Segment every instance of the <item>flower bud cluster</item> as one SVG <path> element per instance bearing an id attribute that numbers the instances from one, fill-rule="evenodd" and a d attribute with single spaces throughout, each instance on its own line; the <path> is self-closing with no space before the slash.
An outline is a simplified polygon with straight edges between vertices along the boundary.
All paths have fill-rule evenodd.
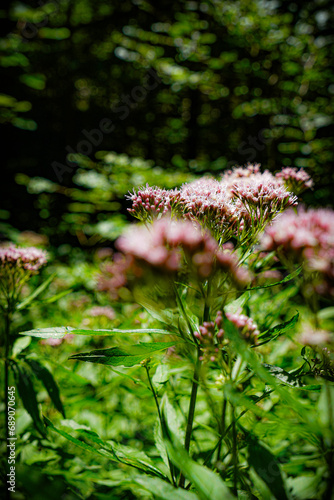
<path id="1" fill-rule="evenodd" d="M 307 172 L 303 168 L 299 169 L 291 167 L 286 167 L 276 174 L 276 178 L 282 180 L 287 189 L 298 195 L 307 189 L 313 187 L 313 181 Z"/>
<path id="2" fill-rule="evenodd" d="M 30 277 L 38 272 L 41 267 L 47 263 L 47 253 L 34 247 L 22 248 L 11 245 L 9 247 L 0 247 L 0 307 L 6 305 L 7 308 L 13 308 L 17 301 L 23 285 L 27 282 Z"/>
<path id="3" fill-rule="evenodd" d="M 219 352 L 224 338 L 224 331 L 222 327 L 222 322 L 223 320 L 221 311 L 218 311 L 215 321 L 208 322 L 204 322 L 203 325 L 199 326 L 199 330 L 194 333 L 195 337 L 198 339 L 202 353 L 199 359 L 205 362 L 211 361 L 212 362 L 217 361 Z"/>
<path id="4" fill-rule="evenodd" d="M 253 344 L 257 344 L 257 337 L 260 333 L 256 324 L 253 319 L 241 313 L 241 309 L 236 313 L 231 313 L 227 312 L 226 315 L 227 319 L 233 323 L 238 329 L 242 337 L 246 340 Z"/>
<path id="5" fill-rule="evenodd" d="M 22 269 L 29 272 L 33 273 L 38 271 L 42 266 L 46 264 L 47 260 L 46 256 L 46 252 L 43 251 L 34 247 L 22 248 L 16 247 L 14 244 L 9 246 L 0 248 L 0 265 L 1 273 L 3 273 L 5 269 Z"/>
<path id="6" fill-rule="evenodd" d="M 278 249 L 281 255 L 293 262 L 303 263 L 305 271 L 313 274 L 314 282 L 314 287 L 317 292 L 324 295 L 327 294 L 334 296 L 334 211 L 330 209 L 301 209 L 296 213 L 292 210 L 283 214 L 274 222 L 272 226 L 268 227 L 262 239 L 262 245 L 263 249 L 270 251 Z"/>
<path id="7" fill-rule="evenodd" d="M 128 209 L 129 212 L 138 219 L 143 221 L 147 220 L 152 220 L 159 215 L 164 215 L 169 212 L 171 212 L 174 206 L 176 206 L 180 196 L 179 190 L 168 190 L 157 187 L 151 187 L 147 184 L 145 188 L 139 189 L 137 193 L 135 191 L 126 197 L 132 201 L 132 208 Z"/>

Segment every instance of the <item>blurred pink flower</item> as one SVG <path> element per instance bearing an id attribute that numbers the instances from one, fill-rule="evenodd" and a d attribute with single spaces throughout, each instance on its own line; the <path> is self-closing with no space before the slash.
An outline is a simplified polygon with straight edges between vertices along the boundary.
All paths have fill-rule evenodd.
<path id="1" fill-rule="evenodd" d="M 115 312 L 113 308 L 109 306 L 94 306 L 89 311 L 88 309 L 87 314 L 92 317 L 105 317 L 111 320 L 115 319 Z"/>
<path id="2" fill-rule="evenodd" d="M 290 210 L 283 214 L 274 222 L 272 226 L 268 227 L 262 239 L 262 248 L 269 251 L 280 249 L 286 256 L 293 261 L 304 262 L 306 270 L 310 272 L 317 271 L 320 277 L 320 281 L 315 283 L 316 290 L 322 294 L 329 293 L 334 296 L 334 211 L 330 209 L 312 209 L 306 210 L 302 208 L 297 212 Z"/>
<path id="3" fill-rule="evenodd" d="M 36 272 L 47 262 L 47 254 L 43 251 L 34 247 L 21 248 L 14 245 L 9 246 L 0 248 L 0 273 L 2 273 L 5 268 L 10 269 L 19 268 L 23 269 L 27 271 Z"/>

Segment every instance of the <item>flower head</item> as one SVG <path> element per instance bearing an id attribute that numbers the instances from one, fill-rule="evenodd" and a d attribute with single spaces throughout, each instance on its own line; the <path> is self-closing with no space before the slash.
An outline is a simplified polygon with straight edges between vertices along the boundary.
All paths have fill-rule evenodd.
<path id="1" fill-rule="evenodd" d="M 22 287 L 32 275 L 37 273 L 42 266 L 46 264 L 47 260 L 47 253 L 34 247 L 22 248 L 11 245 L 0 248 L 0 303 L 1 307 L 5 306 L 10 309 L 13 309 L 19 297 Z"/>
<path id="2" fill-rule="evenodd" d="M 164 215 L 171 210 L 177 204 L 180 194 L 177 190 L 168 190 L 157 187 L 150 187 L 147 183 L 146 187 L 140 188 L 136 193 L 135 191 L 126 197 L 132 201 L 132 208 L 127 210 L 138 219 L 143 221 L 147 220 L 152 220 L 159 215 Z"/>
<path id="3" fill-rule="evenodd" d="M 6 269 L 21 269 L 32 272 L 37 272 L 39 268 L 46 264 L 47 260 L 46 256 L 46 252 L 43 251 L 34 247 L 22 248 L 16 247 L 14 244 L 9 246 L 0 248 L 0 264 L 1 274 Z"/>
<path id="4" fill-rule="evenodd" d="M 313 184 L 313 181 L 309 175 L 305 170 L 291 167 L 286 167 L 276 174 L 276 178 L 282 181 L 288 190 L 294 192 L 295 194 L 299 194 L 309 188 L 312 188 Z"/>

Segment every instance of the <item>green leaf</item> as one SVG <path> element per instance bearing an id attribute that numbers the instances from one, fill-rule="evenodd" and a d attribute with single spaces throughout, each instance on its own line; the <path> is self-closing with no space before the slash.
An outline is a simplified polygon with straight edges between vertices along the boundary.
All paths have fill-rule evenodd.
<path id="1" fill-rule="evenodd" d="M 300 378 L 296 377 L 296 375 L 288 372 L 281 368 L 270 364 L 263 363 L 263 365 L 267 370 L 284 384 L 292 387 L 304 390 L 320 391 L 322 386 L 320 385 L 307 385 L 301 382 Z"/>
<path id="2" fill-rule="evenodd" d="M 97 449 L 94 447 L 76 438 L 75 438 L 63 430 L 56 427 L 53 424 L 47 417 L 43 416 L 45 426 L 50 428 L 55 432 L 65 438 L 69 441 L 83 449 L 91 453 L 95 453 L 103 456 L 107 456 L 111 459 L 110 454 L 101 449 Z M 113 457 L 115 462 L 116 461 L 117 461 L 115 457 Z"/>
<path id="3" fill-rule="evenodd" d="M 52 296 L 42 300 L 41 302 L 44 304 L 48 304 L 56 302 L 56 301 L 65 296 L 73 292 L 72 291 L 71 289 L 69 290 L 64 290 L 55 295 Z"/>
<path id="4" fill-rule="evenodd" d="M 19 354 L 26 348 L 28 347 L 31 342 L 31 338 L 30 336 L 27 336 L 16 339 L 16 340 L 13 345 L 12 354 L 12 355 L 14 358 Z"/>
<path id="5" fill-rule="evenodd" d="M 159 478 L 141 476 L 134 479 L 134 482 L 152 493 L 154 497 L 163 500 L 199 500 L 199 497 L 194 493 L 180 488 L 176 488 Z"/>
<path id="6" fill-rule="evenodd" d="M 115 462 L 122 463 L 148 474 L 165 479 L 165 477 L 161 471 L 153 466 L 142 461 L 132 456 L 126 456 L 122 450 L 119 451 L 114 449 L 110 444 L 104 442 L 96 433 L 92 431 L 86 426 L 77 425 L 73 420 L 66 420 L 62 422 L 65 425 L 69 426 L 85 438 L 90 440 L 100 448 L 97 448 L 83 441 L 72 436 L 62 429 L 55 427 L 51 421 L 44 416 L 44 421 L 46 426 L 51 428 L 55 432 L 86 451 L 106 457 Z"/>
<path id="7" fill-rule="evenodd" d="M 24 332 L 20 332 L 20 335 L 28 335 L 34 337 L 42 338 L 47 339 L 51 338 L 56 339 L 61 339 L 67 334 L 71 333 L 75 329 L 71 327 L 54 327 L 52 328 L 36 329 Z"/>
<path id="8" fill-rule="evenodd" d="M 287 276 L 282 280 L 278 282 L 266 285 L 263 285 L 246 289 L 245 291 L 249 291 L 254 290 L 269 288 L 275 286 L 289 282 L 296 278 L 300 273 L 302 269 L 302 266 L 301 266 L 293 272 Z"/>
<path id="9" fill-rule="evenodd" d="M 129 367 L 139 363 L 150 356 L 152 353 L 166 349 L 175 345 L 178 342 L 163 342 L 157 343 L 153 342 L 151 343 L 141 343 L 135 346 L 115 347 L 107 349 L 100 349 L 85 353 L 80 353 L 72 356 L 68 359 L 73 359 L 83 361 L 102 364 L 106 365 L 117 366 L 121 365 Z"/>
<path id="10" fill-rule="evenodd" d="M 53 273 L 47 280 L 42 283 L 39 287 L 34 290 L 35 291 L 20 303 L 18 305 L 16 310 L 20 310 L 26 307 L 39 295 L 47 288 L 56 275 L 56 273 Z"/>
<path id="11" fill-rule="evenodd" d="M 166 418 L 163 412 L 163 430 L 164 440 L 169 458 L 174 463 L 193 485 L 196 489 L 199 497 L 202 500 L 231 500 L 235 498 L 227 486 L 218 475 L 204 466 L 198 464 L 191 459 L 176 436 L 172 433 L 166 421 Z"/>
<path id="12" fill-rule="evenodd" d="M 19 363 L 12 361 L 11 365 L 13 370 L 17 388 L 24 407 L 31 417 L 38 431 L 45 437 L 45 428 L 42 421 L 38 405 L 36 392 L 34 388 L 31 375 L 25 364 L 21 362 Z"/>
<path id="13" fill-rule="evenodd" d="M 56 409 L 65 417 L 65 412 L 62 403 L 60 399 L 59 389 L 50 371 L 38 361 L 33 359 L 26 358 L 25 360 L 29 365 L 32 369 L 34 373 L 37 377 L 43 384 L 47 391 Z"/>
<path id="14" fill-rule="evenodd" d="M 277 458 L 252 435 L 248 446 L 249 458 L 249 463 L 260 477 L 267 485 L 275 497 L 280 500 L 288 500 L 284 487 L 284 484 Z"/>
<path id="15" fill-rule="evenodd" d="M 138 334 L 156 334 L 171 335 L 172 333 L 166 330 L 160 329 L 123 329 L 101 330 L 91 330 L 79 329 L 75 329 L 70 333 L 74 334 L 93 335 L 102 335 L 125 334 L 133 334 L 131 333 Z"/>
<path id="16" fill-rule="evenodd" d="M 305 411 L 304 405 L 283 386 L 278 381 L 262 364 L 259 360 L 255 351 L 249 348 L 249 346 L 241 336 L 238 330 L 233 323 L 225 319 L 224 327 L 226 336 L 230 341 L 235 351 L 238 352 L 257 375 L 267 384 L 274 389 L 281 397 L 283 401 L 289 405 L 291 409 L 299 416 L 301 422 L 307 426 L 308 431 L 317 433 L 317 428 L 311 415 Z"/>
<path id="17" fill-rule="evenodd" d="M 67 334 L 88 335 L 105 336 L 111 336 L 115 334 L 149 334 L 176 335 L 174 332 L 172 333 L 166 330 L 160 329 L 96 329 L 92 330 L 88 329 L 79 329 L 68 326 L 64 327 L 59 327 L 36 329 L 24 332 L 20 332 L 21 335 L 26 335 L 41 338 L 47 339 L 51 338 L 55 339 L 59 339 L 63 338 Z"/>
<path id="18" fill-rule="evenodd" d="M 264 332 L 257 337 L 260 341 L 259 345 L 257 346 L 262 345 L 272 340 L 274 340 L 288 331 L 293 329 L 298 321 L 299 317 L 299 313 L 298 313 L 286 322 L 280 324 Z"/>

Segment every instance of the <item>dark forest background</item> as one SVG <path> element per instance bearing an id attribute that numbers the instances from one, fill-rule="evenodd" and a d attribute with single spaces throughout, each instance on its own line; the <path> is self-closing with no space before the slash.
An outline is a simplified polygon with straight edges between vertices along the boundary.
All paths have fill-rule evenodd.
<path id="1" fill-rule="evenodd" d="M 333 198 L 333 112 L 334 108 L 333 35 L 334 7 L 331 1 L 231 1 L 73 0 L 33 0 L 22 2 L 1 2 L 1 92 L 0 99 L 4 161 L 2 165 L 0 226 L 2 239 L 13 239 L 24 230 L 34 231 L 47 237 L 55 247 L 66 244 L 90 247 L 117 236 L 128 219 L 124 195 L 133 187 L 148 183 L 173 187 L 199 174 L 210 173 L 216 175 L 235 164 L 258 163 L 274 172 L 284 166 L 304 167 L 315 179 L 315 189 L 304 196 L 305 203 L 320 206 L 331 205 Z"/>

